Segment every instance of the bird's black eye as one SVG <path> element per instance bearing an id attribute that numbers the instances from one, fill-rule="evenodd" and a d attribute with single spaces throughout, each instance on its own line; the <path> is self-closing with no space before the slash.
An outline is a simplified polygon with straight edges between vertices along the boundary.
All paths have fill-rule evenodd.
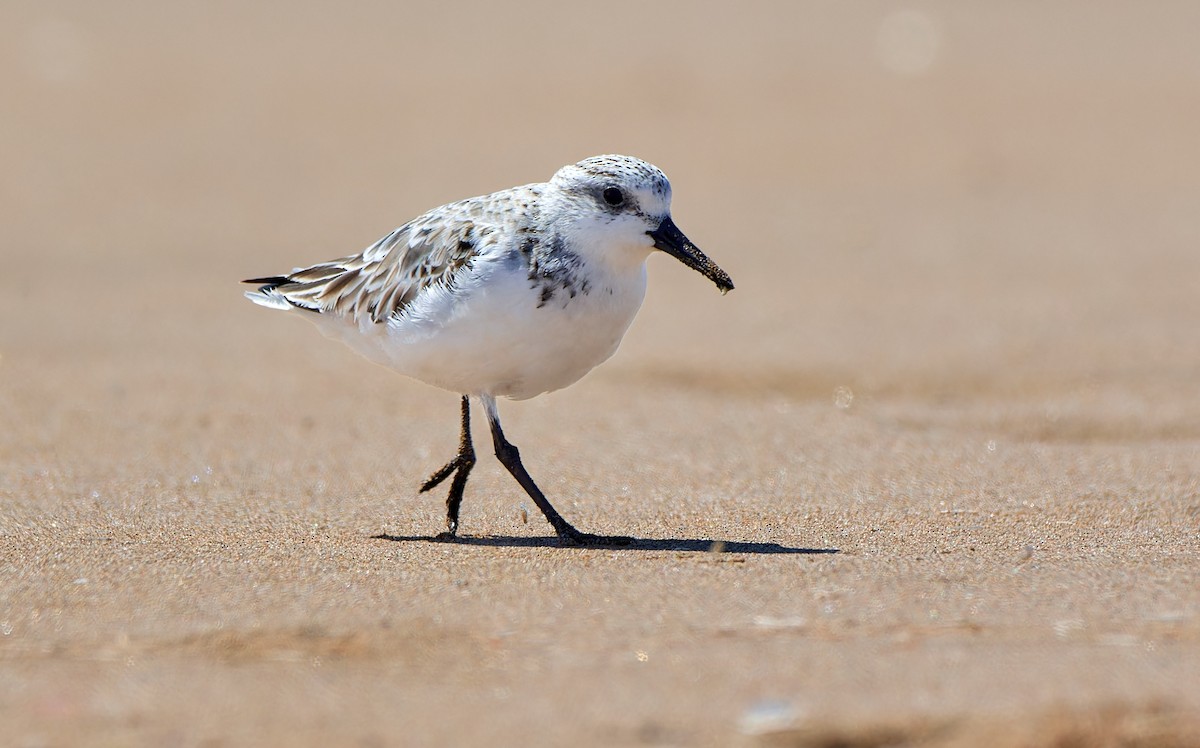
<path id="1" fill-rule="evenodd" d="M 606 203 L 610 206 L 617 207 L 623 204 L 625 197 L 621 189 L 611 186 L 603 190 L 602 195 Z"/>

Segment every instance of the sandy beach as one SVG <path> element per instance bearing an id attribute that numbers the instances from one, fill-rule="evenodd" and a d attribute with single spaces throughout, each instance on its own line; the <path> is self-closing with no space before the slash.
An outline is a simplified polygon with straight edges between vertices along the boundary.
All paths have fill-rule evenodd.
<path id="1" fill-rule="evenodd" d="M 130 3 L 6 3 L 0 11 L 0 188 L 4 218 L 0 353 L 0 744 L 18 746 L 229 745 L 1200 746 L 1200 57 L 1200 5 L 771 3 L 500 7 Z M 371 364 L 299 320 L 250 305 L 237 281 L 357 252 L 409 218 L 443 202 L 546 179 L 562 164 L 613 151 L 652 160 L 672 178 L 675 220 L 738 284 L 728 296 L 666 256 L 651 257 L 648 299 L 617 355 L 573 387 L 523 403 L 501 402 L 506 432 L 555 506 L 581 530 L 635 536 L 628 549 L 565 548 L 490 452 L 481 418 L 474 432 L 481 457 L 463 503 L 460 543 L 431 542 L 444 523 L 443 495 L 416 489 L 456 448 L 458 399 Z"/>

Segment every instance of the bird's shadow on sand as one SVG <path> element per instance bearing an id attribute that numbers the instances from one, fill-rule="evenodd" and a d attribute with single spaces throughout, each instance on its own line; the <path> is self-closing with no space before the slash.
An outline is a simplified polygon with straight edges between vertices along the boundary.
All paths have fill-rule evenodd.
<path id="1" fill-rule="evenodd" d="M 566 543 L 555 536 L 538 537 L 518 536 L 488 536 L 482 537 L 460 536 L 449 540 L 436 536 L 402 536 L 378 533 L 370 538 L 403 543 L 418 542 L 502 548 L 555 548 L 612 551 L 660 551 L 765 555 L 815 555 L 840 553 L 838 548 L 809 548 L 793 547 L 767 542 L 726 541 L 710 539 L 673 539 L 628 538 L 629 542 L 620 544 L 604 544 L 577 546 Z"/>

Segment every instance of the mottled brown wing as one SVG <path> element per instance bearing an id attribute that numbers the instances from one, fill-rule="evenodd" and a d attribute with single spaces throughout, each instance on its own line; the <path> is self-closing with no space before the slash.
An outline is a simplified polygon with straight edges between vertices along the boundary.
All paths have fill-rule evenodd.
<path id="1" fill-rule="evenodd" d="M 478 198 L 444 206 L 427 213 L 393 231 L 359 254 L 296 270 L 284 277 L 259 279 L 266 283 L 259 290 L 262 294 L 281 297 L 293 306 L 317 312 L 350 316 L 357 322 L 367 317 L 374 322 L 383 322 L 406 306 L 426 287 L 440 283 L 449 283 L 457 272 L 471 264 L 481 250 L 481 243 L 496 233 L 492 226 L 482 226 L 477 222 L 484 217 Z"/>

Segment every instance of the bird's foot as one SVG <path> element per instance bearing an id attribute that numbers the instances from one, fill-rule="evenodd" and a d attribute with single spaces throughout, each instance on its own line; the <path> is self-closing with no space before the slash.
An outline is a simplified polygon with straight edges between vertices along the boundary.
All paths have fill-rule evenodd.
<path id="1" fill-rule="evenodd" d="M 475 459 L 473 454 L 459 454 L 427 479 L 422 485 L 419 490 L 421 494 L 429 491 L 443 482 L 446 478 L 460 470 L 469 470 L 474 465 Z"/>
<path id="2" fill-rule="evenodd" d="M 458 523 L 456 517 L 451 516 L 447 518 L 447 529 L 433 537 L 433 540 L 441 542 L 453 542 L 457 540 L 457 535 Z"/>

